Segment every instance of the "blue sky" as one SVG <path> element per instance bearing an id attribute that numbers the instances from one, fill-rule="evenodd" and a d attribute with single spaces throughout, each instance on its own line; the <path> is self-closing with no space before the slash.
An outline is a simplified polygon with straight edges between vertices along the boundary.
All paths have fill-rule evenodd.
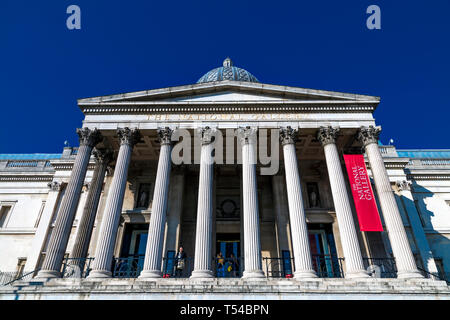
<path id="1" fill-rule="evenodd" d="M 0 153 L 61 152 L 65 139 L 75 146 L 79 143 L 74 129 L 81 127 L 83 116 L 75 101 L 80 98 L 194 83 L 206 72 L 220 65 L 225 57 L 230 56 L 236 65 L 250 71 L 262 82 L 267 83 L 380 96 L 382 101 L 375 113 L 376 122 L 383 127 L 381 141 L 386 144 L 391 137 L 398 148 L 449 148 L 450 88 L 450 0 L 422 1 L 366 1 L 362 0 L 332 1 L 199 1 L 193 0 L 177 1 L 97 0 L 43 1 L 0 0 L 0 86 L 1 100 Z M 67 30 L 66 25 L 66 9 L 71 3 L 81 7 L 81 30 Z M 373 3 L 381 8 L 381 30 L 366 29 L 366 8 Z"/>

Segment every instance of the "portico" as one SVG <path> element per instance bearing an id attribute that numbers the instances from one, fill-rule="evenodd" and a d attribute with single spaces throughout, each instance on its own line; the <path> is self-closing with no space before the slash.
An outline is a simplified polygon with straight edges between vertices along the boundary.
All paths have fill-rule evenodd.
<path id="1" fill-rule="evenodd" d="M 399 278 L 421 278 L 412 253 L 377 144 L 379 131 L 372 114 L 380 101 L 378 97 L 263 84 L 246 71 L 227 62 L 220 72 L 211 70 L 197 84 L 78 100 L 78 104 L 85 115 L 80 137 L 80 146 L 66 191 L 38 278 L 60 278 L 64 253 L 69 250 L 72 260 L 92 258 L 88 279 L 112 278 L 116 269 L 125 261 L 132 261 L 138 278 L 143 281 L 163 277 L 176 267 L 175 254 L 182 245 L 188 254 L 190 268 L 185 277 L 205 279 L 227 273 L 245 279 L 263 278 L 277 271 L 280 276 L 292 275 L 296 280 L 312 280 L 322 277 L 341 262 L 344 278 L 369 278 L 364 258 L 371 258 L 362 245 L 366 235 L 359 231 L 342 158 L 343 153 L 366 153 L 373 177 L 393 257 L 389 256 L 387 247 L 378 248 L 386 253 L 385 258 L 395 258 Z M 69 229 L 73 221 L 89 159 L 95 147 L 97 157 L 96 167 L 76 242 L 72 249 L 68 248 Z M 107 191 L 102 205 L 100 200 L 103 181 Z M 113 173 L 105 179 L 106 165 L 113 167 Z M 224 76 L 230 70 L 235 78 L 229 79 Z"/>

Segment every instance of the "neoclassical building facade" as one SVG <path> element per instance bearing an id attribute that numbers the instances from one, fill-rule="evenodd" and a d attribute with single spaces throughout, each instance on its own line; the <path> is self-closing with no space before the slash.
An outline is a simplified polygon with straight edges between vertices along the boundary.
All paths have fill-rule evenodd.
<path id="1" fill-rule="evenodd" d="M 348 294 L 348 284 L 355 284 L 353 294 L 389 297 L 414 294 L 429 297 L 450 298 L 450 292 L 445 280 L 450 278 L 450 150 L 398 150 L 392 145 L 382 145 L 378 138 L 381 129 L 372 115 L 381 101 L 378 97 L 267 84 L 262 83 L 248 71 L 237 67 L 227 57 L 222 66 L 207 73 L 195 84 L 77 100 L 85 116 L 82 127 L 78 129 L 79 148 L 66 147 L 61 154 L 0 154 L 0 269 L 3 284 L 0 297 L 9 298 L 16 285 L 21 284 L 24 298 L 50 298 L 63 287 L 73 299 L 93 283 L 105 285 L 100 291 L 91 290 L 92 297 L 110 297 L 108 286 L 133 285 L 139 291 L 122 291 L 124 297 L 162 297 L 166 294 L 182 295 L 179 290 L 195 283 L 201 288 L 184 291 L 214 297 L 233 292 L 238 297 L 255 295 L 307 297 L 311 284 L 324 295 L 336 297 Z M 364 154 L 383 228 L 381 232 L 360 231 L 355 207 L 343 158 L 344 154 Z M 402 288 L 393 293 L 392 284 Z"/>

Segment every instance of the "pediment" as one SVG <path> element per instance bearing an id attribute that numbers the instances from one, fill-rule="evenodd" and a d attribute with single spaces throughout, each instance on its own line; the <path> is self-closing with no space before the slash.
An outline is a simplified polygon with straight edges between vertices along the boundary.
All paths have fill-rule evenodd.
<path id="1" fill-rule="evenodd" d="M 270 104 L 279 103 L 297 103 L 301 104 L 310 102 L 362 104 L 366 104 L 377 105 L 380 101 L 379 97 L 329 91 L 256 83 L 233 81 L 219 81 L 221 82 L 204 83 L 134 92 L 105 96 L 82 99 L 78 100 L 79 106 L 111 105 L 120 105 L 161 104 L 165 105 L 202 104 L 229 103 L 255 103 L 262 104 L 266 103 Z"/>

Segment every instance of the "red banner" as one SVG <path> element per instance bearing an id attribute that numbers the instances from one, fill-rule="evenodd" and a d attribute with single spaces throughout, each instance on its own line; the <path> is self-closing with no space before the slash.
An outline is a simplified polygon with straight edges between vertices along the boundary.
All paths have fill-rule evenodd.
<path id="1" fill-rule="evenodd" d="M 370 181 L 365 164 L 363 155 L 358 155 L 344 155 L 345 162 L 355 205 L 361 232 L 362 231 L 383 231 L 381 222 L 374 196 Z"/>

